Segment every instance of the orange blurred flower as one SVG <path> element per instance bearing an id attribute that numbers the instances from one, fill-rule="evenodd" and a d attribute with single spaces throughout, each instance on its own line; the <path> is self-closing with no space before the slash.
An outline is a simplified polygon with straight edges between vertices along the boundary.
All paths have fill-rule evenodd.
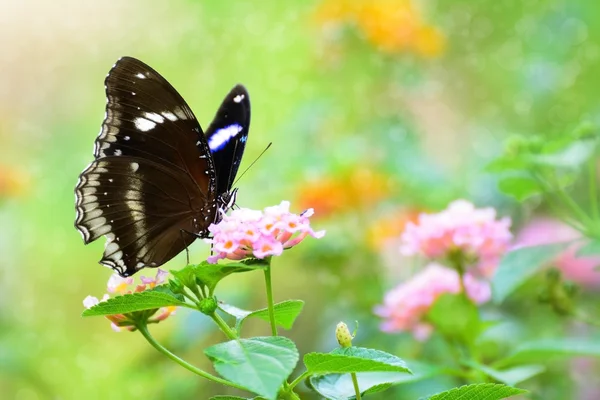
<path id="1" fill-rule="evenodd" d="M 29 177 L 23 172 L 5 165 L 0 165 L 0 198 L 5 197 L 16 197 L 25 194 L 29 186 Z"/>
<path id="2" fill-rule="evenodd" d="M 363 34 L 368 41 L 382 51 L 390 53 L 407 52 L 412 52 L 425 57 L 435 57 L 443 52 L 445 45 L 445 37 L 440 30 L 422 20 L 422 16 L 410 0 L 325 0 L 316 11 L 316 18 L 318 22 L 323 24 L 332 23 L 343 24 L 347 23 L 354 24 L 359 31 Z"/>
<path id="3" fill-rule="evenodd" d="M 416 222 L 419 215 L 424 211 L 422 210 L 411 208 L 413 209 L 404 209 L 389 213 L 379 219 L 374 221 L 368 229 L 366 235 L 368 246 L 374 250 L 380 250 L 391 240 L 398 243 L 398 248 L 401 234 L 404 232 L 405 227 L 408 222 Z"/>
<path id="4" fill-rule="evenodd" d="M 314 208 L 316 217 L 323 217 L 333 213 L 368 207 L 387 197 L 390 193 L 391 186 L 387 177 L 374 171 L 362 168 L 353 170 L 340 176 L 322 177 L 316 180 L 303 183 L 298 197 L 301 208 Z"/>

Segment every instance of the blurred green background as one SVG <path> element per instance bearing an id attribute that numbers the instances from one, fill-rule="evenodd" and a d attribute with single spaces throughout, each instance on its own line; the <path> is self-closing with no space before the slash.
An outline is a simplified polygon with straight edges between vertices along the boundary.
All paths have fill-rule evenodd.
<path id="1" fill-rule="evenodd" d="M 517 225 L 527 212 L 497 192 L 494 177 L 483 172 L 483 166 L 501 151 L 502 142 L 510 133 L 559 135 L 584 120 L 600 123 L 600 10 L 595 0 L 473 1 L 469 0 L 275 1 L 82 1 L 0 0 L 0 312 L 0 397 L 8 399 L 203 399 L 224 391 L 203 382 L 157 353 L 137 334 L 112 332 L 106 319 L 81 319 L 83 297 L 103 295 L 110 271 L 98 265 L 104 239 L 85 247 L 74 227 L 74 188 L 78 175 L 92 159 L 92 147 L 105 111 L 103 79 L 116 60 L 125 54 L 142 59 L 166 77 L 188 102 L 203 127 L 207 127 L 224 95 L 238 81 L 248 87 L 252 103 L 252 122 L 242 170 L 272 141 L 274 145 L 239 182 L 238 205 L 258 209 L 290 199 L 294 211 L 315 207 L 314 228 L 329 231 L 325 239 L 308 241 L 275 261 L 275 299 L 297 298 L 307 300 L 304 313 L 287 335 L 296 341 L 301 352 L 330 349 L 335 345 L 334 328 L 339 319 L 360 320 L 361 326 L 355 345 L 372 345 L 406 358 L 423 356 L 408 336 L 380 334 L 372 310 L 386 290 L 410 273 L 412 265 L 398 256 L 397 239 L 404 223 L 419 211 L 441 209 L 452 199 L 464 197 L 514 216 Z M 210 368 L 201 348 L 224 339 L 206 318 L 182 311 L 152 331 L 172 350 L 204 368 Z M 227 278 L 218 298 L 250 310 L 265 305 L 260 274 Z M 407 385 L 380 398 L 418 398 L 449 384 L 440 380 Z M 564 378 L 556 392 L 542 398 L 586 398 Z M 203 260 L 210 250 L 199 241 L 190 247 L 192 260 Z M 166 269 L 183 267 L 186 258 L 181 254 L 166 265 Z M 257 323 L 246 334 L 267 334 L 267 327 Z M 552 325 L 552 316 L 539 322 Z"/>

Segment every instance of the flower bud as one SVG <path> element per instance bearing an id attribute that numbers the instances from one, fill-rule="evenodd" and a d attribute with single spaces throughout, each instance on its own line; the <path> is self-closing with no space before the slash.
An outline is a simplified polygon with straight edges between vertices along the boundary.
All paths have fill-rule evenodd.
<path id="1" fill-rule="evenodd" d="M 180 280 L 176 278 L 172 278 L 174 279 L 169 279 L 168 283 L 170 290 L 174 293 L 179 294 L 184 292 L 184 287 Z"/>
<path id="2" fill-rule="evenodd" d="M 345 347 L 344 348 L 352 346 L 352 342 L 353 336 L 350 332 L 347 326 L 344 322 L 339 322 L 336 327 L 336 338 L 341 347 Z"/>
<path id="3" fill-rule="evenodd" d="M 216 310 L 218 305 L 216 299 L 212 298 L 205 298 L 200 301 L 199 308 L 199 310 L 203 313 L 207 315 L 209 315 L 213 314 Z"/>

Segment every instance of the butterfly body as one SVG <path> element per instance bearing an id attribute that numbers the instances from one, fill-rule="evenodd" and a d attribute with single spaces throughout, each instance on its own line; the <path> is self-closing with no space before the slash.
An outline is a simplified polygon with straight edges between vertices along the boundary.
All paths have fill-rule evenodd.
<path id="1" fill-rule="evenodd" d="M 199 237 L 208 237 L 208 225 L 220 221 L 222 211 L 227 211 L 235 201 L 236 190 L 232 187 L 244 150 L 250 122 L 250 102 L 246 89 L 240 85 L 235 86 L 225 98 L 205 134 L 188 105 L 172 86 L 158 73 L 142 62 L 130 57 L 122 57 L 107 75 L 105 83 L 107 100 L 106 114 L 94 148 L 95 159 L 81 174 L 75 189 L 76 199 L 76 225 L 86 244 L 105 235 L 107 241 L 101 264 L 112 268 L 123 276 L 128 276 L 145 267 L 157 267 L 171 259 Z"/>

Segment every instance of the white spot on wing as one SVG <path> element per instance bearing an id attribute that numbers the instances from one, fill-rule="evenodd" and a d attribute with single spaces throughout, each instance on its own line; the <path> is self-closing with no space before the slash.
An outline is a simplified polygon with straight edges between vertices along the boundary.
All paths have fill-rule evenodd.
<path id="1" fill-rule="evenodd" d="M 215 151 L 223 147 L 229 140 L 233 138 L 243 130 L 242 126 L 238 124 L 233 124 L 223 128 L 217 130 L 210 138 L 208 142 L 210 150 L 214 152 Z"/>
<path id="2" fill-rule="evenodd" d="M 184 120 L 187 119 L 187 116 L 183 109 L 180 107 L 175 107 L 177 108 L 173 109 L 173 113 L 180 119 Z"/>
<path id="3" fill-rule="evenodd" d="M 144 132 L 146 132 L 152 129 L 156 126 L 156 123 L 145 118 L 136 118 L 135 120 L 135 124 L 136 128 Z"/>
<path id="4" fill-rule="evenodd" d="M 162 123 L 164 122 L 164 118 L 160 115 L 159 114 L 150 112 L 151 113 L 144 113 L 144 116 L 148 119 L 157 123 Z"/>
<path id="5" fill-rule="evenodd" d="M 168 111 L 165 111 L 161 113 L 163 117 L 164 116 L 167 119 L 174 122 L 175 121 L 179 120 L 178 119 L 176 115 Z"/>

